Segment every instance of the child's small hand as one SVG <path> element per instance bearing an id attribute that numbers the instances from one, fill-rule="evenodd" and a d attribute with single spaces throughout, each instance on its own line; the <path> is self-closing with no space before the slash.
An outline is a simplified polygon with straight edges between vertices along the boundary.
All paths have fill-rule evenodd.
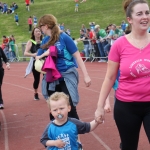
<path id="1" fill-rule="evenodd" d="M 95 123 L 99 125 L 100 124 L 104 123 L 104 120 L 101 120 L 97 122 L 96 120 Z"/>
<path id="2" fill-rule="evenodd" d="M 63 148 L 65 146 L 65 142 L 63 142 L 63 141 L 59 139 L 59 140 L 54 141 L 56 142 L 55 146 L 59 148 Z"/>

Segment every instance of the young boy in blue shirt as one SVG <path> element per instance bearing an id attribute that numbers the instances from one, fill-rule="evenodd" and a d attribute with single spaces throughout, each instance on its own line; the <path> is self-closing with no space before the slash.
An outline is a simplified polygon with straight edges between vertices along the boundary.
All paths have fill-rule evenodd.
<path id="1" fill-rule="evenodd" d="M 59 150 L 57 149 L 66 150 L 79 150 L 79 144 L 77 140 L 78 138 L 78 134 L 81 134 L 88 133 L 93 130 L 98 126 L 98 123 L 94 120 L 89 123 L 83 122 L 74 118 L 70 118 L 68 117 L 68 113 L 71 109 L 71 107 L 69 103 L 69 96 L 62 92 L 54 92 L 56 93 L 52 94 L 47 102 L 49 106 L 51 114 L 54 116 L 54 120 L 48 124 L 40 140 L 42 144 L 46 147 L 47 147 L 47 150 Z"/>
<path id="2" fill-rule="evenodd" d="M 77 2 L 75 5 L 75 12 L 79 12 L 78 11 L 79 4 Z"/>

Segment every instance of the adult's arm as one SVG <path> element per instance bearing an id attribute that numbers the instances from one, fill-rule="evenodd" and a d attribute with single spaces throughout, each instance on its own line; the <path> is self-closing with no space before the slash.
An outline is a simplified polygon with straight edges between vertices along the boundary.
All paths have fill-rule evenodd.
<path id="1" fill-rule="evenodd" d="M 64 40 L 67 50 L 74 56 L 72 57 L 76 57 L 75 58 L 77 62 L 77 63 L 81 69 L 84 77 L 84 81 L 87 87 L 91 85 L 91 80 L 89 76 L 84 63 L 80 55 L 79 51 L 78 51 L 76 46 L 71 38 L 65 34 L 62 34 L 62 36 Z"/>
<path id="2" fill-rule="evenodd" d="M 30 51 L 32 46 L 32 42 L 29 40 L 26 45 L 26 47 L 24 53 L 25 56 L 35 57 L 36 55 L 36 53 L 31 53 Z"/>
<path id="3" fill-rule="evenodd" d="M 49 55 L 50 55 L 50 50 L 48 48 L 48 50 L 43 53 L 43 54 L 36 56 L 36 59 L 40 59 L 45 57 Z"/>
<path id="4" fill-rule="evenodd" d="M 105 103 L 104 110 L 104 111 L 108 113 L 111 112 L 111 108 L 110 103 L 109 96 L 108 96 Z"/>
<path id="5" fill-rule="evenodd" d="M 98 102 L 97 107 L 95 114 L 95 120 L 98 122 L 102 122 L 100 121 L 104 120 L 104 105 L 106 100 L 109 95 L 111 89 L 116 79 L 119 66 L 119 63 L 118 62 L 114 62 L 110 60 L 109 59 L 108 64 L 106 75 L 103 83 L 101 89 Z"/>
<path id="6" fill-rule="evenodd" d="M 83 61 L 80 55 L 79 51 L 77 51 L 72 55 L 75 57 L 78 64 L 81 69 L 82 72 L 84 77 L 84 81 L 87 87 L 89 87 L 91 84 L 91 80 L 88 74 L 87 70 Z"/>
<path id="7" fill-rule="evenodd" d="M 0 52 L 2 56 L 3 61 L 5 62 L 7 70 L 8 69 L 10 69 L 10 63 L 9 65 L 8 60 L 5 54 L 4 53 L 4 52 L 0 46 Z M 2 62 L 1 61 L 1 63 L 2 63 Z"/>

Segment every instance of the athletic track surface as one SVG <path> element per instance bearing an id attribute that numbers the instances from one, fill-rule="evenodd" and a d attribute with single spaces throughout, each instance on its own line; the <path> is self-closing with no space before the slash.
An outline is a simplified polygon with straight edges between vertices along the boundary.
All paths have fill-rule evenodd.
<path id="1" fill-rule="evenodd" d="M 5 108 L 4 110 L 0 110 L 0 120 L 1 124 L 0 139 L 0 150 L 45 150 L 44 146 L 40 142 L 40 138 L 46 126 L 49 122 L 49 110 L 45 101 L 41 93 L 41 87 L 39 90 L 40 101 L 33 101 L 33 90 L 32 86 L 33 82 L 33 77 L 31 73 L 27 78 L 24 78 L 25 70 L 28 62 L 20 62 L 18 63 L 11 63 L 11 70 L 5 70 L 4 82 L 3 83 L 2 90 Z M 94 114 L 96 107 L 98 99 L 100 88 L 102 84 L 106 71 L 107 63 L 101 63 L 95 62 L 91 63 L 89 62 L 85 62 L 89 74 L 92 80 L 92 85 L 87 88 L 83 81 L 83 77 L 82 73 L 80 69 L 78 69 L 80 77 L 79 90 L 80 97 L 80 101 L 77 107 L 78 113 L 81 120 L 88 122 L 94 119 Z M 92 132 L 87 134 L 81 135 L 81 139 L 83 146 L 84 150 L 119 150 L 120 139 L 113 117 L 114 91 L 112 90 L 110 95 L 111 97 L 111 102 L 112 112 L 105 115 L 105 123 L 100 125 Z M 145 133 L 143 127 L 142 127 L 140 135 L 139 146 L 138 150 L 150 150 L 150 146 Z"/>

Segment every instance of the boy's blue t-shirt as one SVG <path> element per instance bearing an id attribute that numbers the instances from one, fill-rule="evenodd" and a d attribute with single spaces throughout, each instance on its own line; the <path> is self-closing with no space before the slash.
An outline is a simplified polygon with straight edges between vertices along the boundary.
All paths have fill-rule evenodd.
<path id="1" fill-rule="evenodd" d="M 65 33 L 61 33 L 59 39 L 55 44 L 55 47 L 56 45 L 58 51 L 57 54 L 57 61 L 56 66 L 59 72 L 65 72 L 70 68 L 74 67 L 78 67 L 75 59 L 72 55 L 73 54 L 77 51 L 78 51 L 76 46 L 71 38 Z M 41 45 L 45 44 L 49 41 L 50 37 L 48 36 L 46 37 L 42 40 L 42 41 Z M 37 54 L 38 56 L 44 53 L 47 49 L 46 50 L 40 49 L 39 49 Z"/>
<path id="2" fill-rule="evenodd" d="M 56 146 L 47 147 L 47 150 L 78 150 L 78 143 L 77 145 L 78 134 L 82 134 L 90 132 L 90 123 L 83 122 L 74 118 L 68 118 L 67 122 L 62 125 L 57 125 L 53 122 L 50 123 L 46 128 L 40 140 L 42 144 L 46 147 L 46 142 L 49 140 L 57 140 L 59 139 L 65 142 L 65 146 L 62 148 L 54 147 Z"/>
<path id="3" fill-rule="evenodd" d="M 34 23 L 37 23 L 37 18 L 35 16 L 33 19 Z"/>
<path id="4" fill-rule="evenodd" d="M 15 15 L 14 19 L 15 17 L 15 20 L 19 20 L 19 19 L 18 15 Z"/>
<path id="5" fill-rule="evenodd" d="M 60 28 L 63 32 L 65 29 L 63 25 L 60 25 Z"/>
<path id="6" fill-rule="evenodd" d="M 7 4 L 4 4 L 3 7 L 4 10 L 7 10 Z"/>
<path id="7" fill-rule="evenodd" d="M 122 26 L 121 27 L 124 32 L 126 28 L 126 24 L 124 23 L 120 25 Z"/>

